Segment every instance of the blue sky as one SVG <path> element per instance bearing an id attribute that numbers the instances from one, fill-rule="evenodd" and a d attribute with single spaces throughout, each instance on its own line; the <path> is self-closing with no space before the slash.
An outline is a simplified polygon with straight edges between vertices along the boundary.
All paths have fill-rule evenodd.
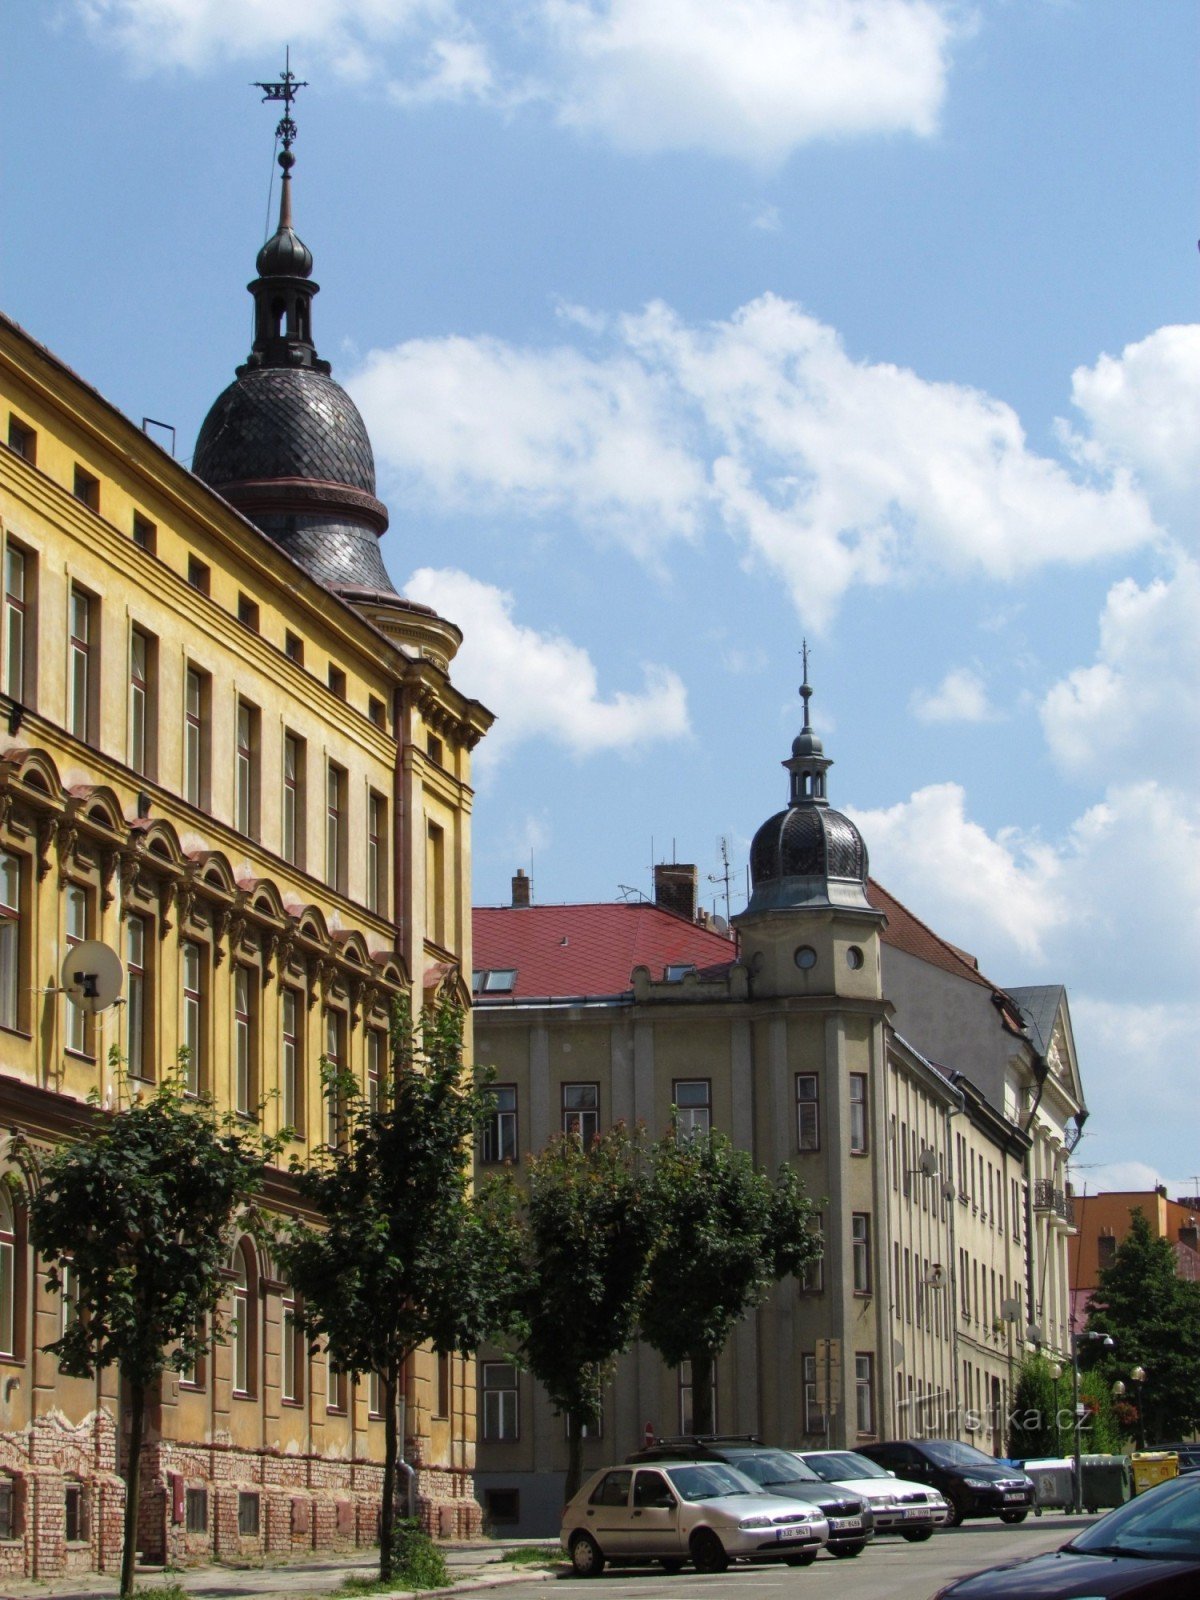
<path id="1" fill-rule="evenodd" d="M 248 84 L 278 72 L 287 42 L 301 78 L 295 220 L 316 261 L 315 339 L 366 414 L 393 523 L 383 550 L 397 585 L 457 620 L 468 634 L 455 677 L 500 714 L 477 767 L 475 898 L 497 904 L 522 865 L 542 901 L 612 898 L 672 853 L 716 874 L 724 834 L 741 888 L 749 837 L 784 798 L 802 636 L 811 641 L 815 719 L 835 760 L 830 793 L 864 828 L 877 877 L 1002 984 L 1067 983 L 1092 1118 L 1079 1153 L 1079 1184 L 1194 1189 L 1200 814 L 1197 805 L 1200 399 L 1193 157 L 1197 10 L 1184 0 L 995 0 L 231 0 L 48 0 L 8 12 L 0 84 L 7 115 L 0 305 L 132 416 L 172 421 L 186 459 L 204 413 L 249 347 L 249 280 L 268 214 L 274 116 Z"/>

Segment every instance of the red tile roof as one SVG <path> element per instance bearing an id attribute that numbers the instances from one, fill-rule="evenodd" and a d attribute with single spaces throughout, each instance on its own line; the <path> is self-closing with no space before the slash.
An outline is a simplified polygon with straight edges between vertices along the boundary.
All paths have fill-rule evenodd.
<path id="1" fill-rule="evenodd" d="M 516 968 L 517 977 L 509 996 L 518 999 L 614 996 L 631 990 L 633 968 L 645 965 L 653 979 L 662 980 L 667 964 L 690 964 L 702 969 L 727 966 L 737 958 L 735 942 L 646 902 L 474 908 L 473 916 L 474 971 Z M 503 1000 L 507 996 L 494 993 L 487 1000 Z"/>
<path id="2" fill-rule="evenodd" d="M 955 975 L 991 989 L 995 987 L 983 976 L 970 958 L 935 933 L 875 880 L 870 878 L 867 887 L 867 897 L 871 904 L 886 915 L 887 923 L 881 934 L 883 943 L 903 951 Z"/>

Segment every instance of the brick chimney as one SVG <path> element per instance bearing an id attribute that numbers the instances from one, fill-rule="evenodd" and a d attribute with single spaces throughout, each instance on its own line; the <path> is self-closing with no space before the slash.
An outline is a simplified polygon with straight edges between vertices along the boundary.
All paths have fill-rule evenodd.
<path id="1" fill-rule="evenodd" d="M 511 901 L 512 907 L 529 907 L 531 903 L 532 882 L 523 869 L 519 868 L 511 881 Z"/>
<path id="2" fill-rule="evenodd" d="M 654 867 L 654 899 L 656 906 L 673 913 L 691 922 L 696 920 L 698 889 L 698 873 L 695 864 L 673 863 L 660 863 Z"/>

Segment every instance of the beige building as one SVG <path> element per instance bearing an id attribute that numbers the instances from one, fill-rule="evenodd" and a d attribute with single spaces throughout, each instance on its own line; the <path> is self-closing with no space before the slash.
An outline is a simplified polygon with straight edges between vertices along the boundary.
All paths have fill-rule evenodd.
<path id="1" fill-rule="evenodd" d="M 0 1479 L 0 1571 L 36 1577 L 114 1563 L 120 1538 L 123 1402 L 115 1372 L 90 1381 L 62 1378 L 45 1350 L 66 1313 L 28 1244 L 25 1198 L 37 1172 L 11 1160 L 10 1131 L 44 1144 L 74 1136 L 89 1117 L 88 1096 L 116 1109 L 185 1063 L 186 1087 L 270 1131 L 295 1130 L 264 1191 L 268 1214 L 295 1211 L 288 1158 L 304 1158 L 332 1134 L 319 1074 L 322 1055 L 347 1065 L 367 1093 L 388 1067 L 387 1028 L 392 998 L 448 985 L 467 999 L 460 972 L 470 960 L 470 751 L 492 719 L 453 687 L 448 666 L 461 637 L 450 623 L 396 595 L 378 554 L 385 519 L 363 423 L 311 342 L 311 258 L 292 227 L 288 141 L 279 229 L 258 255 L 254 349 L 205 422 L 190 473 L 19 327 L 0 318 L 0 566 L 4 578 L 0 669 L 0 1115 Z M 375 1384 L 352 1387 L 297 1335 L 294 1298 L 272 1259 L 268 1226 L 234 1239 L 228 1269 L 227 1336 L 193 1372 L 165 1377 L 149 1413 L 140 1544 L 147 1559 L 251 1556 L 374 1541 L 384 1429 Z M 480 1520 L 472 1489 L 475 1384 L 472 1364 L 420 1356 L 406 1377 L 406 1441 L 425 1521 L 441 1532 L 472 1533 Z M 89 1016 L 59 986 L 66 956 L 86 940 L 103 942 L 121 961 L 120 1002 Z"/>
<path id="2" fill-rule="evenodd" d="M 1013 1365 L 1026 1346 L 1036 1273 L 1030 1262 L 1027 1193 L 1033 1136 L 1004 1111 L 993 1068 L 1000 1061 L 1016 1094 L 1038 1082 L 1037 1052 L 1014 1003 L 868 877 L 866 848 L 856 827 L 827 803 L 828 760 L 809 723 L 805 683 L 805 723 L 788 759 L 789 805 L 760 828 L 750 849 L 751 901 L 730 934 L 697 917 L 694 867 L 657 868 L 656 904 L 535 906 L 524 874 L 515 877 L 512 906 L 475 909 L 477 1051 L 497 1069 L 497 1117 L 479 1151 L 482 1165 L 538 1148 L 559 1128 L 588 1133 L 621 1118 L 660 1130 L 670 1125 L 672 1104 L 685 1127 L 720 1127 L 769 1169 L 791 1161 L 821 1205 L 822 1262 L 802 1283 L 787 1280 L 736 1333 L 716 1366 L 717 1427 L 724 1433 L 755 1433 L 783 1446 L 842 1446 L 917 1433 L 953 1435 L 999 1452 Z M 565 1429 L 534 1382 L 496 1350 L 480 1358 L 479 1494 L 493 1520 L 533 1534 L 555 1526 L 565 1463 Z M 585 1464 L 619 1457 L 637 1446 L 647 1428 L 666 1436 L 690 1429 L 689 1379 L 639 1347 L 617 1365 L 599 1438 L 585 1443 Z M 971 1029 L 925 1029 L 925 986 L 956 998 Z"/>

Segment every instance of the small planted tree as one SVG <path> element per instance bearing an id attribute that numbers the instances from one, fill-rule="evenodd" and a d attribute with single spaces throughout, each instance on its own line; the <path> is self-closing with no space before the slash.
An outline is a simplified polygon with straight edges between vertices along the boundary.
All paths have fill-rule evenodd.
<path id="1" fill-rule="evenodd" d="M 90 1125 L 77 1141 L 59 1146 L 40 1165 L 40 1185 L 30 1201 L 31 1242 L 49 1263 L 49 1288 L 62 1293 L 64 1264 L 69 1263 L 78 1309 L 62 1336 L 46 1346 L 66 1375 L 89 1377 L 108 1366 L 117 1366 L 129 1395 L 130 1415 L 121 1595 L 133 1594 L 141 1452 L 147 1396 L 165 1369 L 186 1370 L 205 1354 L 217 1332 L 215 1314 L 223 1292 L 234 1217 L 258 1192 L 264 1159 L 278 1151 L 275 1144 L 248 1134 L 231 1116 L 218 1117 L 210 1104 L 185 1101 L 179 1081 L 171 1080 L 146 1099 L 120 1112 L 94 1111 Z"/>
<path id="2" fill-rule="evenodd" d="M 1010 1457 L 1024 1459 L 1059 1455 L 1061 1446 L 1058 1424 L 1058 1395 L 1049 1360 L 1039 1352 L 1025 1357 L 1018 1370 L 1010 1411 L 1007 1450 Z M 1070 1399 L 1070 1373 L 1064 1391 Z"/>
<path id="3" fill-rule="evenodd" d="M 522 1221 L 522 1261 L 510 1312 L 511 1332 L 529 1369 L 545 1388 L 556 1412 L 567 1419 L 569 1454 L 564 1500 L 576 1494 L 582 1479 L 582 1434 L 600 1422 L 603 1390 L 617 1356 L 629 1347 L 634 1337 L 653 1232 L 638 1141 L 620 1124 L 585 1145 L 577 1133 L 558 1136 L 527 1165 L 528 1190 Z"/>
<path id="4" fill-rule="evenodd" d="M 673 1129 L 653 1147 L 650 1207 L 653 1223 L 654 1250 L 640 1321 L 641 1335 L 672 1369 L 690 1362 L 694 1432 L 707 1433 L 713 1430 L 713 1367 L 735 1326 L 765 1298 L 772 1285 L 788 1275 L 798 1275 L 820 1255 L 821 1244 L 813 1231 L 813 1208 L 794 1169 L 784 1165 L 774 1179 L 756 1167 L 749 1152 L 736 1148 L 724 1134 L 712 1130 L 681 1140 Z"/>
<path id="5" fill-rule="evenodd" d="M 297 1225 L 279 1247 L 290 1281 L 301 1298 L 300 1322 L 310 1335 L 325 1339 L 334 1369 L 356 1376 L 376 1372 L 384 1395 L 385 1451 L 380 1522 L 380 1579 L 392 1578 L 398 1455 L 398 1408 L 404 1364 L 419 1347 L 468 1354 L 495 1329 L 511 1293 L 509 1216 L 504 1204 L 475 1205 L 471 1193 L 470 1143 L 493 1106 L 492 1096 L 463 1066 L 463 1009 L 451 1000 L 439 1000 L 424 1010 L 416 1026 L 406 1002 L 398 1005 L 391 1028 L 392 1070 L 374 1110 L 347 1075 L 329 1079 L 325 1092 L 339 1101 L 343 1138 L 337 1147 L 324 1147 L 313 1165 L 294 1168 L 301 1193 L 322 1219 L 321 1229 Z"/>

